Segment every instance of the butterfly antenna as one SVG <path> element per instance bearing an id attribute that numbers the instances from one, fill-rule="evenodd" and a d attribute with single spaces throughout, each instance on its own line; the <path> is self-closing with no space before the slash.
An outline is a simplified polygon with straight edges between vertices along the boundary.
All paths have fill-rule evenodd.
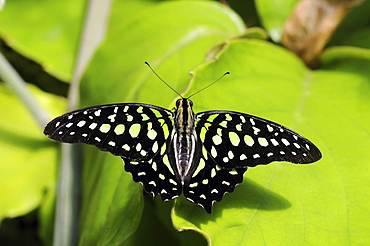
<path id="1" fill-rule="evenodd" d="M 188 97 L 186 98 L 189 98 L 197 94 L 211 86 L 220 80 L 225 76 L 231 73 L 229 72 L 225 72 L 223 75 L 213 82 L 200 90 L 192 94 Z"/>
<path id="2" fill-rule="evenodd" d="M 180 93 L 179 93 L 172 87 L 160 77 L 150 65 L 148 62 L 145 62 L 145 63 L 152 71 L 158 78 L 172 90 L 179 96 L 182 98 L 183 98 Z"/>

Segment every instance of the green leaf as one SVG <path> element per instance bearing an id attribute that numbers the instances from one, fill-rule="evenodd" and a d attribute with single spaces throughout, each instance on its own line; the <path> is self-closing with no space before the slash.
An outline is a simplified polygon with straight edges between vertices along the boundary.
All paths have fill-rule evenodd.
<path id="1" fill-rule="evenodd" d="M 164 79 L 171 79 L 170 83 L 179 93 L 185 89 L 190 77 L 187 73 L 195 66 L 203 62 L 205 54 L 211 45 L 244 31 L 244 27 L 240 19 L 229 9 L 218 4 L 210 2 L 166 2 L 139 13 L 129 22 L 125 22 L 121 29 L 108 37 L 106 42 L 97 54 L 82 81 L 83 105 L 90 105 L 98 103 L 104 103 L 122 101 L 133 101 L 148 102 L 149 97 L 152 103 L 165 105 L 176 95 L 168 93 L 168 97 L 157 93 L 152 93 L 154 87 L 166 89 L 165 85 L 160 83 L 150 70 L 143 64 L 147 60 Z M 207 11 L 207 15 L 203 15 L 203 11 Z"/>
<path id="2" fill-rule="evenodd" d="M 8 87 L 1 83 L 0 88 L 0 105 L 1 115 L 5 116 L 0 118 L 0 152 L 2 153 L 0 165 L 0 193 L 2 194 L 0 198 L 0 219 L 16 217 L 28 213 L 41 205 L 45 198 L 45 194 L 52 195 L 55 188 L 56 167 L 57 159 L 57 150 L 52 143 L 45 138 L 41 130 Z M 35 88 L 31 87 L 32 91 L 38 98 L 45 105 L 53 112 L 61 112 L 60 108 L 56 105 L 61 105 L 61 100 L 46 94 Z"/>
<path id="3" fill-rule="evenodd" d="M 177 95 L 159 81 L 143 62 L 148 61 L 164 79 L 168 79 L 173 87 L 180 92 L 185 90 L 191 77 L 187 73 L 194 67 L 203 62 L 209 47 L 232 36 L 241 34 L 244 30 L 244 25 L 235 13 L 226 7 L 214 2 L 174 2 L 170 1 L 155 5 L 140 12 L 128 20 L 124 20 L 119 29 L 115 24 L 110 31 L 106 41 L 97 52 L 81 83 L 82 105 L 86 106 L 117 102 L 138 102 L 155 104 L 166 107 Z M 86 148 L 83 187 L 84 192 L 81 222 L 81 245 L 110 245 L 123 243 L 136 230 L 139 224 L 143 207 L 142 186 L 133 182 L 130 174 L 123 171 L 122 160 L 107 153 L 102 153 L 93 148 Z"/>
<path id="4" fill-rule="evenodd" d="M 7 1 L 5 6 L 0 15 L 0 35 L 17 51 L 32 60 L 36 61 L 44 66 L 47 71 L 62 79 L 68 81 L 72 76 L 73 67 L 75 63 L 76 52 L 83 15 L 83 9 L 85 6 L 85 0 L 49 1 L 27 0 L 19 0 L 15 1 Z"/>
<path id="5" fill-rule="evenodd" d="M 272 38 L 275 42 L 279 42 L 281 40 L 284 24 L 290 15 L 293 10 L 294 6 L 298 1 L 296 0 L 282 1 L 260 0 L 256 0 L 256 6 L 259 15 L 264 26 Z"/>
<path id="6" fill-rule="evenodd" d="M 370 229 L 366 220 L 362 219 L 370 216 L 364 197 L 370 196 L 370 191 L 363 188 L 370 177 L 370 168 L 366 160 L 370 159 L 368 134 L 370 127 L 370 116 L 364 112 L 370 112 L 370 102 L 368 96 L 370 92 L 369 79 L 365 67 L 370 68 L 370 60 L 358 59 L 355 66 L 343 60 L 337 68 L 333 64 L 330 70 L 324 69 L 311 72 L 292 54 L 280 48 L 263 41 L 231 41 L 218 60 L 197 68 L 190 93 L 198 90 L 211 82 L 216 72 L 230 71 L 231 74 L 206 91 L 192 98 L 198 111 L 215 109 L 234 110 L 255 115 L 278 122 L 296 131 L 314 142 L 322 150 L 323 158 L 319 162 L 309 165 L 294 165 L 286 163 L 276 163 L 249 169 L 245 175 L 245 181 L 231 194 L 226 194 L 223 201 L 214 205 L 213 213 L 209 216 L 200 208 L 183 199 L 179 199 L 172 217 L 174 225 L 178 228 L 191 229 L 203 232 L 213 245 L 224 245 L 225 240 L 230 245 L 270 245 L 283 242 L 288 245 L 319 245 L 366 244 L 370 242 L 366 239 Z M 349 68 L 343 71 L 343 67 Z"/>

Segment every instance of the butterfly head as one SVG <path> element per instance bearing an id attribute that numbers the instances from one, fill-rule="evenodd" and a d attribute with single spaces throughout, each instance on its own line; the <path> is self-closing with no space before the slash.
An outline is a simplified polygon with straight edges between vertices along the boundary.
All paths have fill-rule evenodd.
<path id="1" fill-rule="evenodd" d="M 179 110 L 179 108 L 192 108 L 193 104 L 193 102 L 189 99 L 185 98 L 181 98 L 177 100 L 176 103 L 176 110 Z"/>
<path id="2" fill-rule="evenodd" d="M 192 128 L 193 124 L 194 117 L 194 113 L 192 109 L 193 103 L 190 99 L 185 98 L 181 98 L 176 101 L 175 119 L 176 125 L 181 126 L 189 127 Z"/>

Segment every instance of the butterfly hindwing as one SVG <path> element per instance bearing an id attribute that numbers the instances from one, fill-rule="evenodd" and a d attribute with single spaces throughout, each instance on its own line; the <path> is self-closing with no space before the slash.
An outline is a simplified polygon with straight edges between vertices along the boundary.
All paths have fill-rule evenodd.
<path id="1" fill-rule="evenodd" d="M 220 166 L 208 155 L 203 152 L 198 167 L 193 174 L 189 181 L 186 182 L 184 186 L 184 196 L 189 200 L 195 203 L 200 205 L 204 208 L 207 213 L 211 213 L 213 203 L 221 201 L 225 193 L 233 192 L 236 186 L 243 181 L 243 175 L 248 168 L 227 169 Z"/>
<path id="2" fill-rule="evenodd" d="M 321 158 L 321 154 L 315 145 L 305 138 L 285 127 L 273 122 L 260 118 L 246 114 L 228 111 L 208 111 L 197 114 L 197 121 L 196 130 L 206 150 L 212 159 L 220 166 L 227 169 L 236 168 L 252 167 L 261 164 L 267 164 L 273 161 L 285 161 L 304 164 L 314 162 Z"/>
<path id="3" fill-rule="evenodd" d="M 146 192 L 151 193 L 154 197 L 159 194 L 161 195 L 163 201 L 172 200 L 182 194 L 182 185 L 177 179 L 171 166 L 164 163 L 164 161 L 167 161 L 167 156 L 162 156 L 159 152 L 154 158 L 148 161 L 138 161 L 122 158 L 124 162 L 125 170 L 126 171 L 131 173 L 134 181 L 142 183 L 144 188 Z"/>

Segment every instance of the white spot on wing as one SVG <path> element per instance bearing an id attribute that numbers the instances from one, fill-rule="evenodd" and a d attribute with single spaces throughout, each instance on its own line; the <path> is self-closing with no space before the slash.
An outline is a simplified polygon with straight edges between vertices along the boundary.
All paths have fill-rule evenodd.
<path id="1" fill-rule="evenodd" d="M 283 138 L 280 140 L 284 143 L 283 144 L 287 146 L 290 145 L 289 141 L 287 139 Z"/>
<path id="2" fill-rule="evenodd" d="M 254 145 L 254 141 L 252 137 L 248 135 L 245 135 L 244 137 L 244 141 L 246 144 L 246 145 L 250 146 L 250 147 Z"/>
<path id="3" fill-rule="evenodd" d="M 259 144 L 263 147 L 264 147 L 268 146 L 268 142 L 265 138 L 259 137 L 258 140 Z"/>
<path id="4" fill-rule="evenodd" d="M 115 122 L 115 120 L 116 114 L 113 114 L 107 117 L 110 121 L 111 122 Z"/>
<path id="5" fill-rule="evenodd" d="M 240 139 L 238 135 L 234 132 L 229 132 L 229 138 L 232 144 L 232 145 L 237 146 L 239 145 L 240 141 Z"/>
<path id="6" fill-rule="evenodd" d="M 79 127 L 83 127 L 85 125 L 86 121 L 84 120 L 82 120 L 78 122 L 77 126 Z"/>
<path id="7" fill-rule="evenodd" d="M 93 130 L 97 127 L 97 123 L 94 122 L 90 124 L 89 128 L 92 130 Z"/>
<path id="8" fill-rule="evenodd" d="M 114 131 L 116 135 L 120 135 L 124 133 L 125 129 L 125 126 L 122 124 L 118 124 L 118 126 L 117 124 L 114 130 Z"/>
<path id="9" fill-rule="evenodd" d="M 155 171 L 157 171 L 157 166 L 156 162 L 153 162 L 152 165 L 152 169 Z"/>
<path id="10" fill-rule="evenodd" d="M 222 138 L 218 135 L 214 135 L 212 138 L 213 143 L 216 145 L 218 145 L 222 143 Z"/>
<path id="11" fill-rule="evenodd" d="M 132 124 L 129 130 L 129 132 L 132 138 L 136 138 L 139 134 L 140 133 L 141 125 L 139 124 Z"/>
<path id="12" fill-rule="evenodd" d="M 272 127 L 268 124 L 267 125 L 267 129 L 269 132 L 273 132 L 274 128 Z"/>
<path id="13" fill-rule="evenodd" d="M 126 116 L 126 120 L 129 122 L 133 121 L 133 116 L 128 114 Z"/>
<path id="14" fill-rule="evenodd" d="M 99 117 L 101 113 L 101 112 L 100 108 L 98 111 L 97 109 L 94 113 L 95 116 Z"/>
<path id="15" fill-rule="evenodd" d="M 258 134 L 261 130 L 259 128 L 252 126 L 252 127 L 254 131 L 253 133 L 256 135 L 258 135 Z"/>
<path id="16" fill-rule="evenodd" d="M 111 127 L 109 124 L 102 124 L 99 129 L 102 133 L 105 133 L 109 132 L 109 131 Z"/>
<path id="17" fill-rule="evenodd" d="M 230 150 L 229 149 L 228 155 L 229 159 L 233 159 L 234 157 L 234 155 L 232 151 Z"/>
<path id="18" fill-rule="evenodd" d="M 255 159 L 260 158 L 260 155 L 258 154 L 254 154 L 253 157 Z"/>
<path id="19" fill-rule="evenodd" d="M 158 150 L 158 142 L 157 141 L 155 142 L 154 143 L 152 147 L 152 150 L 155 154 Z"/>
<path id="20" fill-rule="evenodd" d="M 297 143 L 293 143 L 296 148 L 299 149 L 301 148 L 299 144 Z"/>
<path id="21" fill-rule="evenodd" d="M 274 146 L 278 146 L 279 144 L 276 139 L 273 138 L 270 140 Z"/>
<path id="22" fill-rule="evenodd" d="M 216 176 L 216 172 L 215 168 L 212 168 L 211 173 L 211 178 L 215 177 Z"/>
<path id="23" fill-rule="evenodd" d="M 127 150 L 125 151 L 130 151 L 130 146 L 128 144 L 124 144 L 122 147 L 122 149 Z"/>
<path id="24" fill-rule="evenodd" d="M 142 156 L 146 156 L 147 152 L 145 150 L 141 150 L 140 153 Z"/>
<path id="25" fill-rule="evenodd" d="M 147 135 L 149 139 L 154 140 L 156 138 L 157 134 L 157 133 L 154 129 L 150 129 L 149 131 L 148 129 Z"/>
<path id="26" fill-rule="evenodd" d="M 136 150 L 139 151 L 143 148 L 142 147 L 141 143 L 138 143 L 136 146 Z"/>
<path id="27" fill-rule="evenodd" d="M 211 149 L 211 154 L 213 158 L 216 158 L 217 156 L 217 152 L 214 146 L 212 146 Z"/>

